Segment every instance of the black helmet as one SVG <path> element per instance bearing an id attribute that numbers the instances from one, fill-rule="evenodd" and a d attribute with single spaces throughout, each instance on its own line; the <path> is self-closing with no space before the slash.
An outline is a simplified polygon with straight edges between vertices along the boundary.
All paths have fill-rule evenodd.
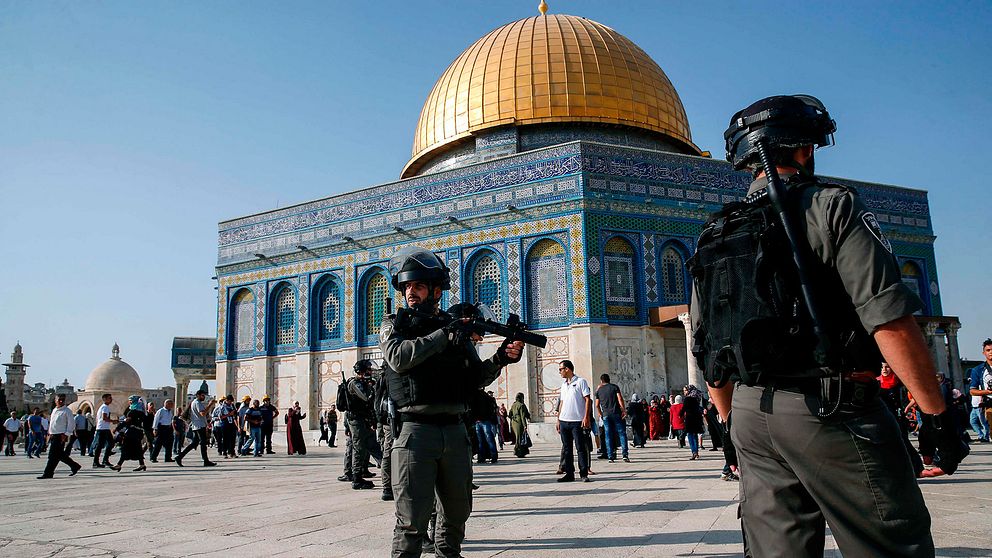
<path id="1" fill-rule="evenodd" d="M 389 263 L 389 270 L 393 288 L 399 291 L 403 283 L 414 281 L 421 281 L 439 286 L 444 290 L 450 290 L 450 279 L 448 267 L 433 253 L 423 248 L 416 246 L 409 246 L 401 249 L 392 257 Z"/>
<path id="2" fill-rule="evenodd" d="M 373 370 L 373 365 L 371 361 L 367 359 L 363 359 L 358 361 L 357 361 L 353 368 L 355 373 L 360 373 Z"/>
<path id="3" fill-rule="evenodd" d="M 784 148 L 795 148 L 807 145 L 823 146 L 832 144 L 836 125 L 822 103 L 814 97 L 808 95 L 769 96 L 756 102 L 734 115 L 724 135 L 726 142 L 727 159 L 737 171 L 756 163 L 758 158 L 756 142 L 764 139 L 769 149 Z"/>

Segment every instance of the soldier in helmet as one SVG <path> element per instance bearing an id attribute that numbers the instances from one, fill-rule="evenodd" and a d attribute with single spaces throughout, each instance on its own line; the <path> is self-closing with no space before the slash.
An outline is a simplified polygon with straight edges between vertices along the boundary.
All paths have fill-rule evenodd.
<path id="1" fill-rule="evenodd" d="M 350 435 L 349 443 L 351 451 L 346 453 L 346 462 L 350 454 L 350 475 L 353 490 L 374 488 L 374 483 L 362 477 L 367 468 L 370 454 L 379 463 L 382 459 L 380 447 L 374 436 L 375 419 L 373 407 L 375 382 L 372 378 L 373 365 L 371 361 L 364 359 L 357 362 L 354 367 L 355 376 L 349 379 L 346 384 L 348 407 L 345 417 Z M 346 463 L 346 477 L 348 468 Z"/>
<path id="2" fill-rule="evenodd" d="M 396 253 L 389 264 L 393 288 L 400 292 L 407 307 L 433 318 L 397 323 L 396 316 L 387 316 L 382 323 L 380 344 L 390 396 L 396 407 L 403 425 L 392 447 L 392 486 L 396 504 L 397 522 L 394 531 L 392 554 L 395 558 L 420 556 L 436 497 L 438 507 L 437 556 L 459 557 L 466 523 L 471 511 L 472 464 L 470 446 L 462 420 L 476 391 L 492 382 L 503 366 L 520 361 L 523 346 L 521 342 L 504 342 L 492 358 L 481 360 L 468 332 L 458 327 L 461 322 L 438 310 L 442 292 L 450 288 L 449 270 L 436 255 L 420 247 L 409 246 Z"/>
<path id="3" fill-rule="evenodd" d="M 706 376 L 711 397 L 728 426 L 739 457 L 742 481 L 740 512 L 747 556 L 822 556 L 826 523 L 844 556 L 934 556 L 930 518 L 894 416 L 879 399 L 875 373 L 883 357 L 942 431 L 941 468 L 951 474 L 966 453 L 934 378 L 934 365 L 913 314 L 922 303 L 901 281 L 898 264 L 875 218 L 853 189 L 819 180 L 813 173 L 814 148 L 831 144 L 835 124 L 820 101 L 808 95 L 766 97 L 734 115 L 726 134 L 727 158 L 737 170 L 748 168 L 755 176 L 745 201 L 727 205 L 706 224 L 689 267 L 694 279 L 692 308 L 694 352 Z M 765 163 L 776 170 L 784 183 L 784 192 L 771 191 Z M 787 237 L 786 222 L 796 234 Z M 794 260 L 806 261 L 801 272 Z"/>

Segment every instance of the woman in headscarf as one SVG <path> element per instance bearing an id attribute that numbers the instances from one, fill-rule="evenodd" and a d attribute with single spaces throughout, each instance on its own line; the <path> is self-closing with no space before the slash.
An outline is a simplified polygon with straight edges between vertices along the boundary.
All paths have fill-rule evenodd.
<path id="1" fill-rule="evenodd" d="M 662 415 L 662 409 L 659 398 L 656 394 L 652 396 L 648 411 L 649 423 L 649 435 L 651 440 L 660 440 L 662 436 L 662 428 L 663 424 Z"/>
<path id="2" fill-rule="evenodd" d="M 128 408 L 125 414 L 129 417 L 133 414 L 137 414 L 139 419 L 143 418 L 146 413 L 146 406 L 142 398 L 138 395 L 131 395 L 128 399 Z"/>
<path id="3" fill-rule="evenodd" d="M 524 393 L 517 393 L 508 414 L 510 427 L 512 431 L 515 446 L 514 451 L 515 455 L 519 458 L 525 457 L 529 452 L 529 448 L 524 446 L 522 443 L 525 439 L 525 434 L 527 431 L 527 425 L 531 417 L 528 409 L 524 402 Z"/>
<path id="4" fill-rule="evenodd" d="M 633 434 L 633 446 L 643 448 L 645 445 L 645 425 L 646 419 L 643 402 L 637 393 L 633 393 L 627 408 L 627 414 L 630 418 L 630 422 Z"/>
<path id="5" fill-rule="evenodd" d="M 301 410 L 297 401 L 294 406 L 288 409 L 284 419 L 287 426 L 287 431 L 288 451 L 289 455 L 297 454 L 302 455 L 306 455 L 306 448 L 302 431 L 301 420 L 307 417 Z"/>

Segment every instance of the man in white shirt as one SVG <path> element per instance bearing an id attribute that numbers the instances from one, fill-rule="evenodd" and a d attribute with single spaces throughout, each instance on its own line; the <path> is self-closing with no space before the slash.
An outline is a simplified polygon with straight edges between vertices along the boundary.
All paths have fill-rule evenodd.
<path id="1" fill-rule="evenodd" d="M 22 426 L 21 422 L 17 417 L 15 412 L 11 410 L 9 417 L 4 423 L 4 434 L 7 444 L 5 448 L 5 455 L 11 456 L 16 455 L 15 450 L 15 443 Z"/>
<path id="2" fill-rule="evenodd" d="M 161 449 L 165 447 L 165 462 L 173 462 L 172 455 L 174 440 L 173 422 L 174 416 L 173 412 L 174 404 L 173 400 L 166 400 L 163 407 L 159 409 L 155 414 L 152 423 L 152 432 L 154 439 L 150 456 L 150 461 L 157 464 L 157 458 Z"/>
<path id="3" fill-rule="evenodd" d="M 93 455 L 93 467 L 98 468 L 108 467 L 110 465 L 109 460 L 113 444 L 113 437 L 111 433 L 112 425 L 118 423 L 118 419 L 110 417 L 112 412 L 110 405 L 113 399 L 111 394 L 104 394 L 102 397 L 103 404 L 99 407 L 97 414 L 96 437 L 96 446 Z M 102 463 L 100 459 L 101 452 L 105 446 L 106 450 Z"/>
<path id="4" fill-rule="evenodd" d="M 586 380 L 574 374 L 574 367 L 570 360 L 564 360 L 559 363 L 559 371 L 563 379 L 559 397 L 559 413 L 557 427 L 563 446 L 563 464 L 564 476 L 558 479 L 558 482 L 571 482 L 575 480 L 575 466 L 573 460 L 573 444 L 577 453 L 580 477 L 585 482 L 589 482 L 589 455 L 583 446 L 584 442 L 583 429 L 591 428 L 591 390 Z"/>
<path id="5" fill-rule="evenodd" d="M 57 406 L 52 412 L 48 430 L 49 444 L 48 462 L 42 475 L 37 479 L 49 479 L 54 477 L 55 470 L 59 462 L 65 463 L 71 470 L 70 476 L 74 476 L 82 467 L 72 459 L 66 445 L 70 435 L 74 432 L 75 426 L 71 410 L 65 406 L 65 394 L 58 394 L 55 401 Z"/>

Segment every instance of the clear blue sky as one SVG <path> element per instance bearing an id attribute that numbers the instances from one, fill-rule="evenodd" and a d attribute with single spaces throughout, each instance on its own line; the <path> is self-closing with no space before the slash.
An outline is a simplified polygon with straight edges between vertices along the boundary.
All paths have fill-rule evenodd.
<path id="1" fill-rule="evenodd" d="M 216 224 L 221 220 L 393 180 L 409 157 L 414 127 L 427 92 L 449 62 L 476 39 L 499 25 L 536 14 L 537 1 L 376 1 L 364 2 L 2 2 L 0 8 L 0 346 L 4 361 L 19 338 L 31 365 L 28 381 L 70 381 L 80 388 L 89 370 L 107 358 L 115 340 L 148 387 L 170 384 L 169 352 L 173 335 L 214 336 Z M 805 92 L 820 96 L 838 122 L 837 145 L 821 153 L 816 164 L 822 173 L 929 190 L 945 314 L 960 316 L 962 355 L 978 357 L 981 340 L 992 334 L 984 255 L 989 243 L 987 145 L 992 129 L 992 4 L 985 2 L 834 2 L 766 4 L 762 2 L 550 1 L 551 12 L 577 14 L 607 24 L 636 42 L 663 67 L 682 97 L 696 144 L 721 156 L 723 131 L 732 112 L 769 94 Z"/>

